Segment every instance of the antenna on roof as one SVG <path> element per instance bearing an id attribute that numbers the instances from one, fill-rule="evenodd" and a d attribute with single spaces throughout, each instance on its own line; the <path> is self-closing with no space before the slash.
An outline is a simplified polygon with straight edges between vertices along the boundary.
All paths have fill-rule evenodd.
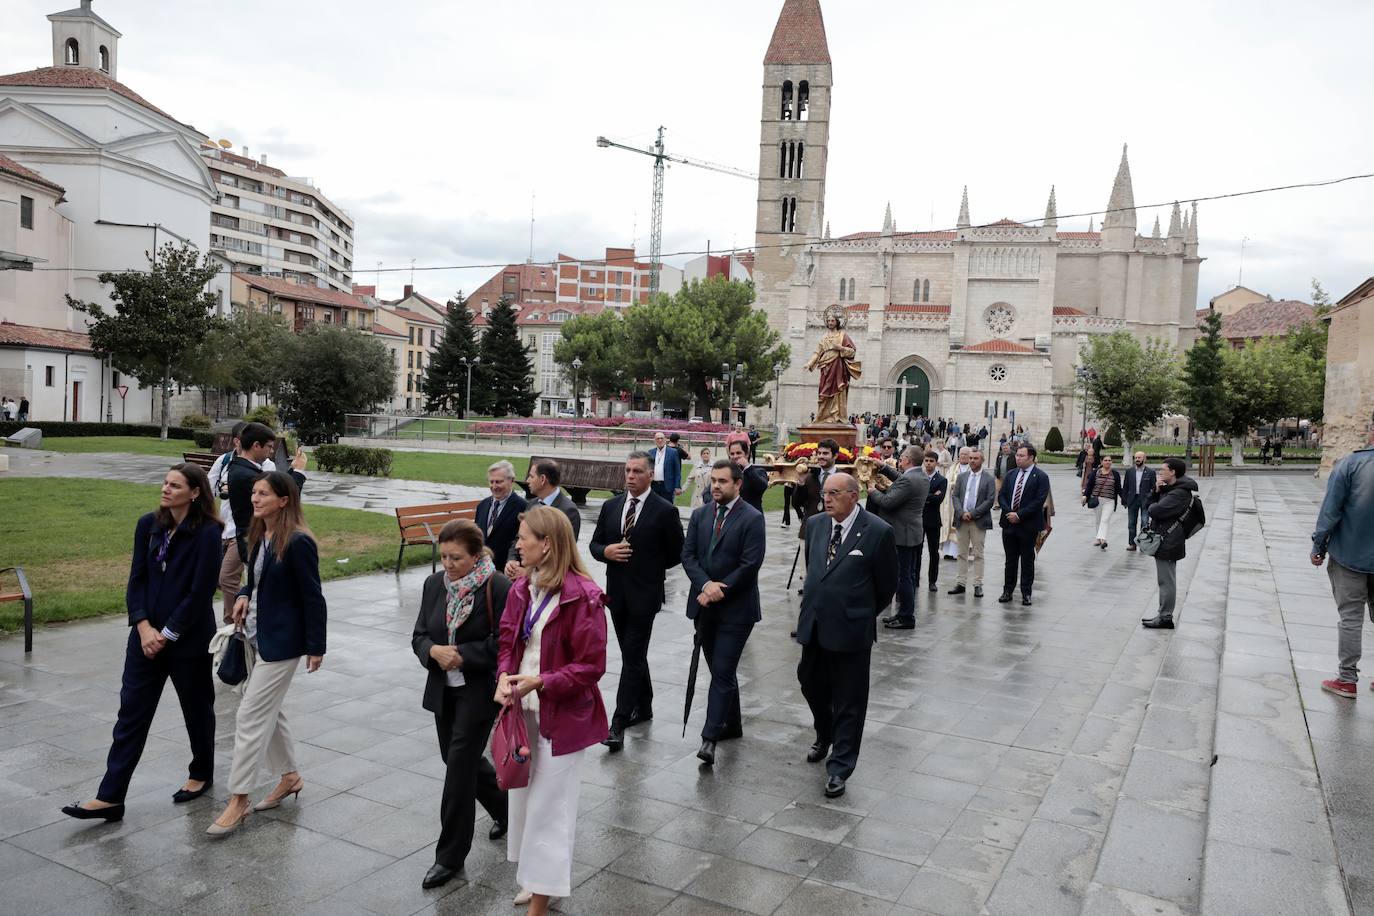
<path id="1" fill-rule="evenodd" d="M 415 260 L 413 257 L 410 261 L 410 276 L 411 286 L 413 289 L 414 281 L 414 270 Z"/>
<path id="2" fill-rule="evenodd" d="M 533 264 L 533 251 L 535 220 L 535 194 L 532 190 L 531 197 L 530 228 L 529 241 L 529 251 L 527 259 L 527 264 Z"/>

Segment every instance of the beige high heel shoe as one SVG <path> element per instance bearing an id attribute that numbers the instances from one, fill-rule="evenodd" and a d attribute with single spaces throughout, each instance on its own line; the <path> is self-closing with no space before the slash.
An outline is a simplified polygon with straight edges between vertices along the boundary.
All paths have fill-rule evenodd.
<path id="1" fill-rule="evenodd" d="M 298 776 L 292 788 L 275 798 L 269 795 L 251 809 L 259 812 L 277 808 L 287 796 L 296 796 L 298 801 L 298 796 L 303 787 L 303 779 Z"/>
<path id="2" fill-rule="evenodd" d="M 214 821 L 207 829 L 206 834 L 211 837 L 221 838 L 232 833 L 241 827 L 252 812 L 252 809 L 247 809 L 243 813 L 235 822 L 227 826 L 222 826 Z"/>

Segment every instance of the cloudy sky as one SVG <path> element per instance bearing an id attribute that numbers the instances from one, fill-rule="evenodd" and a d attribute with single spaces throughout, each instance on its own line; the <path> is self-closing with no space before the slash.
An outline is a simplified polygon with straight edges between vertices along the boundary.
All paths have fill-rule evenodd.
<path id="1" fill-rule="evenodd" d="M 781 0 L 421 2 L 239 0 L 231 4 L 98 0 L 94 8 L 121 31 L 120 80 L 178 118 L 316 183 L 356 219 L 356 280 L 371 283 L 375 269 L 485 264 L 523 260 L 529 253 L 531 194 L 535 210 L 534 257 L 597 256 L 607 244 L 647 247 L 651 166 L 648 158 L 594 146 L 598 133 L 648 147 L 659 124 L 666 126 L 669 152 L 757 170 L 761 64 Z M 889 200 L 899 229 L 950 228 L 966 183 L 974 222 L 1040 217 L 1052 183 L 1063 215 L 1104 209 L 1123 143 L 1129 143 L 1136 201 L 1143 205 L 1374 171 L 1374 81 L 1366 38 L 1374 32 L 1374 5 L 1366 2 L 1160 2 L 1145 4 L 829 0 L 824 6 L 835 80 L 826 206 L 834 235 L 880 227 Z M 1201 204 L 1202 303 L 1237 282 L 1245 237 L 1244 284 L 1279 297 L 1306 298 L 1314 276 L 1337 298 L 1374 271 L 1374 180 Z M 678 166 L 667 173 L 664 252 L 750 246 L 753 236 L 755 187 L 739 178 Z M 6 0 L 0 59 L 5 72 L 50 64 L 48 13 L 66 6 L 65 0 Z M 491 269 L 416 272 L 416 284 L 436 297 L 480 285 Z M 384 294 L 397 293 L 409 274 L 380 273 Z M 1142 233 L 1151 225 L 1163 208 L 1137 214 Z M 1088 228 L 1083 218 L 1061 219 L 1061 228 Z"/>

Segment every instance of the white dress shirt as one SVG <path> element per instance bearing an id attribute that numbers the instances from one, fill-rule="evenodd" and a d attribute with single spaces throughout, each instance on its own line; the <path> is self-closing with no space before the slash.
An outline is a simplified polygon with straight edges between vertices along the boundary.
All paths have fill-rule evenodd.
<path id="1" fill-rule="evenodd" d="M 982 471 L 974 472 L 970 471 L 964 482 L 965 494 L 963 511 L 971 513 L 977 502 L 977 496 L 981 483 Z"/>
<path id="2" fill-rule="evenodd" d="M 637 499 L 636 510 L 636 523 L 642 513 L 645 502 L 652 492 L 646 489 L 644 492 L 636 496 L 627 490 L 625 494 L 625 500 L 622 506 L 621 523 L 621 531 L 623 532 L 628 515 L 631 499 Z"/>
<path id="3" fill-rule="evenodd" d="M 666 451 L 666 447 L 655 449 L 653 477 L 654 481 L 661 482 L 665 480 L 665 470 L 664 470 Z"/>
<path id="4" fill-rule="evenodd" d="M 829 535 L 830 539 L 834 537 L 834 527 L 838 526 L 841 531 L 840 543 L 842 544 L 848 536 L 860 511 L 860 505 L 856 504 L 850 513 L 844 520 L 836 522 L 832 520 L 832 529 Z"/>

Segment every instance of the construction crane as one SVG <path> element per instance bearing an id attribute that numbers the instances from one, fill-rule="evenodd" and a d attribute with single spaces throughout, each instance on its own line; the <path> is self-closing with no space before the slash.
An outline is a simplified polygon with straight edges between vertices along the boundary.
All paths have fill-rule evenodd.
<path id="1" fill-rule="evenodd" d="M 596 141 L 598 147 L 612 147 L 649 156 L 654 159 L 651 217 L 650 261 L 650 295 L 657 295 L 660 283 L 663 204 L 664 192 L 664 171 L 668 162 L 683 164 L 756 181 L 758 176 L 752 172 L 688 157 L 669 155 L 664 148 L 665 127 L 659 126 L 656 143 L 650 149 L 642 149 L 611 140 L 603 136 L 597 136 Z"/>

